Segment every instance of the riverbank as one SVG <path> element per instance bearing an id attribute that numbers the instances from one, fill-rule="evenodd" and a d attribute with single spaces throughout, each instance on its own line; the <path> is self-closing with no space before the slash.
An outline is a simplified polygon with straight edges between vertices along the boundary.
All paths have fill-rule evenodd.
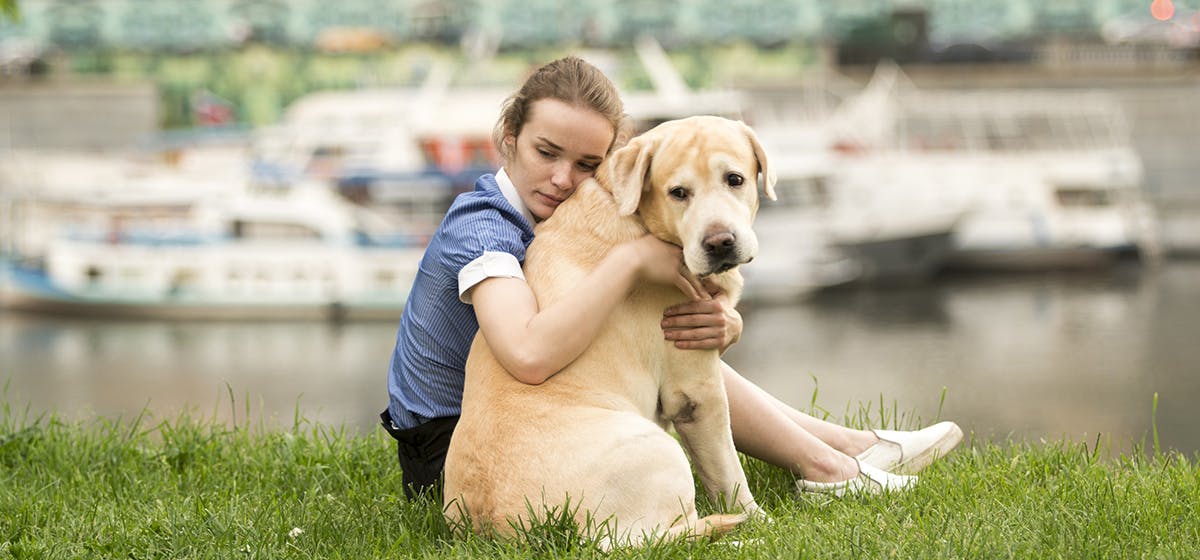
<path id="1" fill-rule="evenodd" d="M 528 544 L 453 538 L 435 505 L 407 503 L 399 493 L 401 478 L 391 443 L 380 431 L 361 435 L 295 418 L 290 429 L 266 429 L 242 418 L 232 426 L 183 414 L 155 424 L 144 416 L 129 420 L 68 423 L 52 417 L 33 418 L 4 403 L 0 427 L 0 558 L 126 557 L 131 558 L 441 558 L 609 557 L 557 526 L 532 530 Z M 644 558 L 953 557 L 1200 557 L 1200 469 L 1194 457 L 1154 451 L 1153 440 L 1144 452 L 1127 455 L 1108 453 L 1105 443 L 1010 442 L 997 445 L 968 437 L 955 453 L 926 470 L 919 487 L 904 494 L 833 501 L 817 496 L 796 497 L 791 475 L 753 460 L 746 461 L 753 491 L 774 522 L 748 526 L 726 541 L 660 544 L 652 550 L 617 551 L 612 557 Z"/>

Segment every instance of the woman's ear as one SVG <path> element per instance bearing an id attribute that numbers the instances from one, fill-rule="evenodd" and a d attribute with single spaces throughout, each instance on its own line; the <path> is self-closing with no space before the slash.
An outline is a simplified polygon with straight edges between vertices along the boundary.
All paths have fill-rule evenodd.
<path id="1" fill-rule="evenodd" d="M 623 147 L 613 152 L 605 163 L 607 167 L 607 176 L 611 191 L 617 203 L 620 216 L 628 216 L 637 211 L 643 191 L 649 187 L 649 172 L 657 142 L 645 136 L 640 136 L 631 140 Z"/>

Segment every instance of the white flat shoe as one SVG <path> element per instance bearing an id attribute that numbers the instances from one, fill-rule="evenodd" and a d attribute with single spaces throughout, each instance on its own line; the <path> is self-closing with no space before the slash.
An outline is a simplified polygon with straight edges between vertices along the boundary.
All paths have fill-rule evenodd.
<path id="1" fill-rule="evenodd" d="M 962 431 L 954 422 L 944 421 L 917 431 L 872 430 L 880 441 L 855 457 L 861 462 L 884 471 L 900 474 L 915 474 L 930 464 L 936 459 L 945 455 L 955 448 L 962 439 Z"/>
<path id="2" fill-rule="evenodd" d="M 856 495 L 869 495 L 908 489 L 917 483 L 918 477 L 892 474 L 858 461 L 860 471 L 859 475 L 846 481 L 836 482 L 814 482 L 802 479 L 796 480 L 797 489 L 803 492 L 822 493 L 831 494 L 837 497 L 841 497 L 847 494 Z"/>

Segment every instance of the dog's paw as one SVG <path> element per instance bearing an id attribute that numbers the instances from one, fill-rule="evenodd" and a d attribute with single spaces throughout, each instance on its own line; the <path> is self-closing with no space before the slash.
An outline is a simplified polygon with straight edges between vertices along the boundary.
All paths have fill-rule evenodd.
<path id="1" fill-rule="evenodd" d="M 751 521 L 758 523 L 771 524 L 773 523 L 773 519 L 766 511 L 755 503 L 747 507 L 746 511 Z"/>

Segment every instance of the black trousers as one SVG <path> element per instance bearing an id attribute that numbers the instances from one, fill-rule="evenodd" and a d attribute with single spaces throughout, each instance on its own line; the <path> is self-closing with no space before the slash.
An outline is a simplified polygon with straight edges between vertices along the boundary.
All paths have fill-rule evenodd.
<path id="1" fill-rule="evenodd" d="M 402 478 L 405 494 L 411 500 L 421 496 L 426 496 L 441 502 L 442 477 L 446 456 L 453 431 L 459 419 L 457 416 L 431 419 L 425 423 L 410 429 L 399 429 L 393 422 L 386 408 L 380 415 L 383 427 L 397 442 L 398 458 L 402 473 Z"/>

